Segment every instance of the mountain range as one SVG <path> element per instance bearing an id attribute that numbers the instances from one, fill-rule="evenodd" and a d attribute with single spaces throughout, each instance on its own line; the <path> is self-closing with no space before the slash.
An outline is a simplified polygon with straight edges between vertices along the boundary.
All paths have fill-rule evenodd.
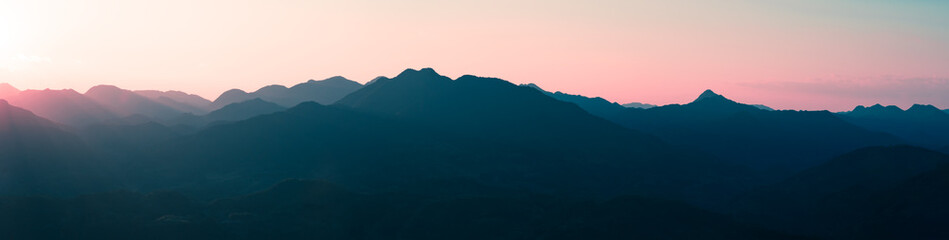
<path id="1" fill-rule="evenodd" d="M 339 77 L 287 87 L 271 85 L 250 93 L 232 89 L 213 101 L 179 91 L 133 91 L 103 84 L 81 93 L 71 90 L 22 90 L 0 83 L 0 210 L 0 235 L 11 239 L 116 238 L 203 239 L 311 238 L 360 239 L 634 239 L 949 239 L 942 227 L 948 217 L 949 164 L 946 113 L 930 105 L 916 105 L 906 110 L 876 105 L 845 112 L 780 110 L 740 103 L 708 90 L 687 104 L 624 106 L 601 98 L 546 91 L 534 84 L 516 85 L 501 79 L 466 75 L 453 79 L 425 68 L 405 70 L 393 77 L 379 77 L 364 85 Z"/>
<path id="2" fill-rule="evenodd" d="M 257 98 L 286 107 L 292 107 L 300 103 L 311 101 L 326 105 L 333 103 L 354 91 L 361 88 L 362 84 L 352 81 L 340 76 L 338 76 L 318 81 L 312 80 L 295 85 L 289 88 L 281 85 L 269 85 L 252 92 L 248 93 L 238 89 L 234 89 L 227 91 L 214 100 L 210 107 L 212 109 L 217 109 L 230 104 L 251 100 Z"/>

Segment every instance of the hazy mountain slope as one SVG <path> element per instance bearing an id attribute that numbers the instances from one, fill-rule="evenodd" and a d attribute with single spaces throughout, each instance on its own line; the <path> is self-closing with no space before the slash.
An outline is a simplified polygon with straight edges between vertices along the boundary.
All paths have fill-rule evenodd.
<path id="1" fill-rule="evenodd" d="M 4 100 L 0 100 L 0 195 L 17 194 L 38 194 L 61 195 L 105 189 L 115 185 L 106 181 L 105 171 L 79 137 L 62 130 L 55 123 L 37 116 L 26 110 L 12 106 Z"/>
<path id="2" fill-rule="evenodd" d="M 110 110 L 120 116 L 128 116 L 138 114 L 151 118 L 164 120 L 176 118 L 183 113 L 171 107 L 170 107 L 147 98 L 131 91 L 108 85 L 99 85 L 89 89 L 84 95 Z"/>
<path id="3" fill-rule="evenodd" d="M 119 118 L 116 114 L 110 111 L 98 103 L 72 90 L 47 90 L 27 90 L 20 92 L 14 96 L 8 97 L 7 100 L 10 104 L 29 110 L 39 116 L 56 122 L 73 126 L 83 126 Z"/>
<path id="4" fill-rule="evenodd" d="M 138 94 L 175 109 L 182 112 L 202 115 L 209 112 L 211 107 L 212 102 L 197 95 L 187 93 L 179 91 L 167 91 L 145 90 L 133 91 Z"/>
<path id="5" fill-rule="evenodd" d="M 4 99 L 8 97 L 14 96 L 18 94 L 19 94 L 20 90 L 7 83 L 0 83 L 0 99 Z"/>

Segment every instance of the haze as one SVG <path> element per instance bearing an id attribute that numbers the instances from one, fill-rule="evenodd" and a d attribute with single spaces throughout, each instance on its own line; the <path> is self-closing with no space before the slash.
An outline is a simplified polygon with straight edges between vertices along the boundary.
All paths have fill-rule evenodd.
<path id="1" fill-rule="evenodd" d="M 517 83 L 535 83 L 549 90 L 602 97 L 621 103 L 633 101 L 660 104 L 687 102 L 704 89 L 711 89 L 743 102 L 766 104 L 775 108 L 848 110 L 859 104 L 894 104 L 905 108 L 916 102 L 949 109 L 949 13 L 949 3 L 941 1 L 718 1 L 714 3 L 688 3 L 684 1 L 423 1 L 120 1 L 98 0 L 76 1 L 4 1 L 0 1 L 0 82 L 8 82 L 20 89 L 71 88 L 82 91 L 99 84 L 110 84 L 129 89 L 183 90 L 212 99 L 227 89 L 238 88 L 251 91 L 269 84 L 291 84 L 339 75 L 364 83 L 379 75 L 391 76 L 406 68 L 433 67 L 452 78 L 467 74 L 497 77 Z"/>

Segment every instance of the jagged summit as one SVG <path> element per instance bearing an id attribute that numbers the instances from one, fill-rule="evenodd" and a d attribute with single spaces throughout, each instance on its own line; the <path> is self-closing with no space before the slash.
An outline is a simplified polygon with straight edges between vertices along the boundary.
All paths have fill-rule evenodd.
<path id="1" fill-rule="evenodd" d="M 864 105 L 859 105 L 852 110 L 849 114 L 857 116 L 872 115 L 876 115 L 899 114 L 905 111 L 897 106 L 893 105 L 884 106 L 878 103 L 868 107 L 862 106 Z"/>
<path id="2" fill-rule="evenodd" d="M 905 111 L 907 112 L 924 113 L 943 113 L 943 111 L 932 105 L 924 104 L 915 104 Z"/>
<path id="3" fill-rule="evenodd" d="M 406 78 L 421 79 L 446 79 L 450 80 L 450 78 L 441 75 L 431 68 L 423 68 L 419 70 L 411 69 L 413 68 L 408 68 L 395 77 L 394 79 L 402 79 Z"/>
<path id="4" fill-rule="evenodd" d="M 374 78 L 365 84 L 365 86 L 369 86 L 370 85 L 378 82 L 382 82 L 390 80 L 390 78 L 383 76 L 379 76 L 375 78 Z"/>
<path id="5" fill-rule="evenodd" d="M 703 93 L 699 95 L 699 97 L 694 100 L 693 103 L 695 102 L 711 100 L 729 100 L 723 96 L 716 93 L 709 89 L 708 89 L 703 92 Z"/>

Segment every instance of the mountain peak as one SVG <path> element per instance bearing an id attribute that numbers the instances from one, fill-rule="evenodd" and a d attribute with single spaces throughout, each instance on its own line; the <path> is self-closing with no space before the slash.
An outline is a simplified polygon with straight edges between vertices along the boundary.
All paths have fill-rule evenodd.
<path id="1" fill-rule="evenodd" d="M 702 101 L 711 101 L 709 100 L 716 101 L 724 100 L 727 101 L 731 101 L 723 96 L 716 93 L 709 89 L 707 89 L 697 98 L 692 102 L 694 103 Z"/>
<path id="2" fill-rule="evenodd" d="M 931 115 L 944 116 L 945 114 L 946 113 L 932 105 L 915 104 L 905 111 L 907 113 L 921 115 Z"/>
<path id="3" fill-rule="evenodd" d="M 348 82 L 353 81 L 342 76 L 334 76 L 323 80 L 321 81 L 330 82 L 334 82 L 343 81 Z"/>
<path id="4" fill-rule="evenodd" d="M 941 112 L 941 110 L 932 105 L 924 104 L 915 104 L 905 111 L 911 111 L 930 112 L 934 111 L 938 112 Z"/>
<path id="5" fill-rule="evenodd" d="M 421 70 L 417 70 L 410 68 L 400 73 L 400 74 L 394 78 L 447 78 L 437 73 L 434 69 L 430 68 L 422 68 Z"/>

